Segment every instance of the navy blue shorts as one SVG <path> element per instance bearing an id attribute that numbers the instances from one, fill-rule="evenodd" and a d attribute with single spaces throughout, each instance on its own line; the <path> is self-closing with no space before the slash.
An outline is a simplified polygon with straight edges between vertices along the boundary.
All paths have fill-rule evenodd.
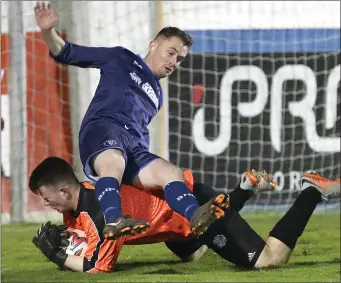
<path id="1" fill-rule="evenodd" d="M 93 168 L 93 159 L 101 152 L 108 149 L 118 149 L 122 151 L 126 162 L 126 166 L 122 181 L 125 184 L 131 184 L 142 168 L 143 168 L 151 162 L 160 157 L 149 152 L 149 149 L 140 142 L 139 139 L 124 128 L 114 124 L 101 122 L 92 124 L 80 132 L 79 137 L 79 146 L 80 156 L 86 176 L 93 181 L 99 180 L 97 174 Z"/>

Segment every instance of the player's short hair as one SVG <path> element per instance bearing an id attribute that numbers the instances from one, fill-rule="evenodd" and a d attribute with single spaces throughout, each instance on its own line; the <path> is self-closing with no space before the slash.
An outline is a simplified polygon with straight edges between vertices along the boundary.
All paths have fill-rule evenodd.
<path id="1" fill-rule="evenodd" d="M 169 38 L 174 36 L 178 37 L 183 41 L 184 45 L 188 47 L 189 49 L 191 48 L 193 44 L 193 40 L 191 36 L 187 33 L 179 28 L 170 26 L 171 27 L 165 27 L 161 30 L 159 32 L 156 36 L 154 40 L 155 40 L 161 37 Z"/>
<path id="2" fill-rule="evenodd" d="M 69 163 L 63 159 L 58 157 L 48 157 L 41 162 L 33 171 L 30 177 L 29 184 L 30 189 L 33 193 L 38 194 L 39 190 L 42 186 L 54 186 L 54 187 L 67 184 L 73 186 L 80 184 L 78 180 L 74 173 L 73 169 Z"/>

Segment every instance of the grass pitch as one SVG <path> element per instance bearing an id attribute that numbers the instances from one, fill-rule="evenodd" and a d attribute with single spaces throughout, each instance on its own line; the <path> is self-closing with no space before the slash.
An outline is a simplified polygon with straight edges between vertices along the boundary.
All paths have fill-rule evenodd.
<path id="1" fill-rule="evenodd" d="M 116 268 L 116 272 L 109 274 L 96 274 L 92 275 L 80 273 L 59 271 L 55 265 L 47 261 L 44 257 L 33 245 L 31 241 L 40 224 L 2 225 L 2 240 L 2 269 L 1 276 L 2 282 L 340 282 L 340 213 L 314 214 L 313 215 L 298 243 L 288 263 L 280 268 L 249 271 L 239 270 L 235 267 L 209 250 L 198 262 L 182 263 L 162 244 L 158 244 L 139 246 L 124 246 L 119 258 Z M 272 227 L 281 218 L 280 214 L 257 213 L 243 215 L 249 223 L 264 239 Z"/>

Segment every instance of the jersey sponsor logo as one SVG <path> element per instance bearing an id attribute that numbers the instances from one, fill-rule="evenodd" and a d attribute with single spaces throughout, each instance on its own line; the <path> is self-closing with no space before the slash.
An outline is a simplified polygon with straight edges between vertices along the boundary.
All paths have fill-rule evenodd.
<path id="1" fill-rule="evenodd" d="M 253 258 L 255 254 L 255 252 L 251 253 L 248 253 L 248 258 L 250 263 Z"/>
<path id="2" fill-rule="evenodd" d="M 159 101 L 158 97 L 155 92 L 151 85 L 147 82 L 143 83 L 141 87 L 141 85 L 142 81 L 140 77 L 135 72 L 130 72 L 129 74 L 133 82 L 134 82 L 139 86 L 140 86 L 150 99 L 154 105 L 157 110 L 159 107 Z M 158 94 L 160 90 L 158 88 Z"/>
<path id="3" fill-rule="evenodd" d="M 157 110 L 159 106 L 159 101 L 157 95 L 156 96 L 155 92 L 151 86 L 148 82 L 147 82 L 142 85 L 142 88 L 148 96 L 152 101 L 156 108 Z"/>
<path id="4" fill-rule="evenodd" d="M 134 72 L 131 72 L 129 73 L 131 78 L 136 84 L 140 85 L 142 81 L 140 77 Z"/>
<path id="5" fill-rule="evenodd" d="M 213 244 L 219 248 L 221 248 L 225 246 L 227 241 L 226 237 L 224 235 L 220 234 L 218 235 L 216 235 L 213 240 Z"/>

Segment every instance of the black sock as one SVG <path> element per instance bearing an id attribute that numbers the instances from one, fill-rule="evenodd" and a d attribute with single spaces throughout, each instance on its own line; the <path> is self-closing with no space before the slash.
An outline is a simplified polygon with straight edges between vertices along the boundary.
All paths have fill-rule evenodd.
<path id="1" fill-rule="evenodd" d="M 243 208 L 246 202 L 247 201 L 252 197 L 254 193 L 250 190 L 245 190 L 240 187 L 240 183 L 239 183 L 235 190 L 230 193 L 230 206 L 235 210 L 238 212 Z"/>
<path id="2" fill-rule="evenodd" d="M 309 187 L 302 191 L 292 206 L 282 218 L 274 227 L 270 233 L 269 236 L 273 237 L 279 240 L 293 250 L 295 247 L 297 240 L 302 234 L 309 220 L 315 209 L 317 204 L 321 201 L 321 194 L 315 187 Z"/>
<path id="3" fill-rule="evenodd" d="M 203 205 L 211 199 L 219 195 L 219 192 L 213 189 L 212 187 L 202 183 L 194 183 L 193 189 L 193 193 L 197 200 L 200 205 Z"/>

